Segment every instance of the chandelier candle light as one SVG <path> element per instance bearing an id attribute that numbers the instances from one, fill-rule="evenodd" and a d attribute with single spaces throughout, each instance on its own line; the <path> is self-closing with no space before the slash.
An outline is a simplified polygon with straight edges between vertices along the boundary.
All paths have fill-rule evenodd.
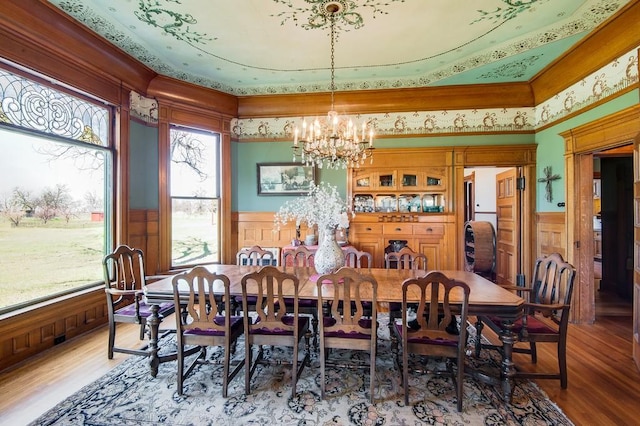
<path id="1" fill-rule="evenodd" d="M 301 131 L 296 125 L 294 130 L 293 161 L 299 159 L 307 165 L 314 165 L 320 168 L 326 167 L 332 169 L 358 168 L 368 158 L 372 160 L 374 131 L 372 123 L 363 122 L 361 127 L 354 124 L 352 119 L 345 117 L 340 117 L 334 107 L 335 77 L 335 17 L 342 12 L 343 7 L 342 3 L 329 1 L 325 6 L 326 13 L 331 23 L 331 108 L 324 121 L 317 118 L 310 123 L 303 119 Z"/>

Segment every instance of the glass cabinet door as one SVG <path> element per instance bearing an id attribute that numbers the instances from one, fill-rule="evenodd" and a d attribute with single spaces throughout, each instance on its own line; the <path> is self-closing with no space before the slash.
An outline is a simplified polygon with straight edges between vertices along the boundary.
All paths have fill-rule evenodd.
<path id="1" fill-rule="evenodd" d="M 380 171 L 378 174 L 377 187 L 383 189 L 396 189 L 396 172 L 392 171 L 388 172 Z"/>
<path id="2" fill-rule="evenodd" d="M 433 189 L 438 189 L 443 188 L 443 177 L 435 174 L 426 174 L 424 178 L 425 187 Z"/>
<path id="3" fill-rule="evenodd" d="M 402 189 L 414 189 L 418 187 L 420 182 L 420 174 L 416 172 L 412 171 L 400 171 L 400 185 Z"/>
<path id="4" fill-rule="evenodd" d="M 354 185 L 354 189 L 369 189 L 373 187 L 373 172 L 366 172 L 358 170 L 354 172 L 353 179 Z"/>

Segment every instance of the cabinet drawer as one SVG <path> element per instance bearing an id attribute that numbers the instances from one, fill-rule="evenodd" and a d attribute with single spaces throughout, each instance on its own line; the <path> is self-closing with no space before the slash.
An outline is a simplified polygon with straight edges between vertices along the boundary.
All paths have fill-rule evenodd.
<path id="1" fill-rule="evenodd" d="M 445 229 L 443 224 L 435 223 L 424 223 L 420 224 L 413 224 L 413 233 L 416 235 L 434 235 L 441 236 L 445 234 Z"/>
<path id="2" fill-rule="evenodd" d="M 411 224 L 395 223 L 388 223 L 383 225 L 383 231 L 385 235 L 389 234 L 402 235 L 413 235 L 413 229 Z"/>
<path id="3" fill-rule="evenodd" d="M 355 235 L 374 234 L 379 236 L 382 232 L 382 225 L 377 223 L 359 223 L 357 224 L 351 224 L 351 228 Z"/>

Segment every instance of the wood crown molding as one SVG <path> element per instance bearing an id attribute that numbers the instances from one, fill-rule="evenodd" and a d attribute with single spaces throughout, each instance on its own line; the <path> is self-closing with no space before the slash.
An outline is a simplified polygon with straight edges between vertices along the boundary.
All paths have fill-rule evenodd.
<path id="1" fill-rule="evenodd" d="M 158 99 L 182 105 L 191 105 L 207 109 L 229 117 L 236 116 L 238 109 L 238 97 L 212 89 L 206 88 L 182 81 L 169 77 L 159 75 L 150 81 L 146 91 L 147 95 Z"/>
<path id="2" fill-rule="evenodd" d="M 456 166 L 484 166 L 509 167 L 517 164 L 522 166 L 536 164 L 537 144 L 516 144 L 514 145 L 498 145 L 476 146 L 460 146 L 454 148 L 454 161 Z"/>
<path id="3" fill-rule="evenodd" d="M 640 104 L 639 104 L 618 112 L 561 133 L 560 134 L 565 140 L 565 154 L 592 152 L 599 151 L 612 148 L 632 142 L 635 137 L 640 133 Z"/>
<path id="4" fill-rule="evenodd" d="M 117 88 L 124 86 L 142 92 L 156 73 L 132 57 L 126 54 L 63 13 L 49 3 L 35 0 L 24 0 L 17 2 L 3 2 L 0 17 L 0 56 L 78 88 L 103 99 L 118 104 L 120 100 Z"/>
<path id="5" fill-rule="evenodd" d="M 366 114 L 408 111 L 424 111 L 446 109 L 474 109 L 495 108 L 534 107 L 534 97 L 529 83 L 511 83 L 507 84 L 487 84 L 396 89 L 336 92 L 336 108 L 347 114 Z M 303 94 L 269 95 L 238 97 L 238 118 L 299 116 L 325 114 L 331 106 L 330 93 L 309 93 Z"/>

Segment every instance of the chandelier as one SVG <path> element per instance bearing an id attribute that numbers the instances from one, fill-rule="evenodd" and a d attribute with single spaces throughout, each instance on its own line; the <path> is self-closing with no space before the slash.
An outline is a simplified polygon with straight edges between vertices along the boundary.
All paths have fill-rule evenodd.
<path id="1" fill-rule="evenodd" d="M 295 162 L 299 158 L 304 164 L 321 168 L 338 169 L 357 168 L 364 163 L 368 157 L 372 163 L 374 129 L 372 123 L 363 122 L 360 126 L 355 124 L 351 118 L 340 116 L 334 109 L 335 75 L 334 56 L 335 46 L 335 18 L 343 9 L 342 3 L 329 1 L 325 4 L 325 9 L 330 20 L 331 28 L 331 109 L 324 119 L 316 118 L 308 124 L 305 118 L 302 123 L 302 130 L 295 126 L 294 133 L 293 158 Z"/>

